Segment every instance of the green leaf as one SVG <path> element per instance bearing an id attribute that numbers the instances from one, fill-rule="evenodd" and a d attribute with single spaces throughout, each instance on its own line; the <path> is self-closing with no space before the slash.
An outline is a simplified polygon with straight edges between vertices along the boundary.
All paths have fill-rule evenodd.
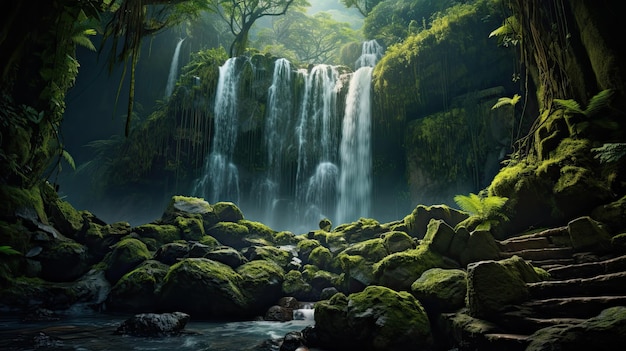
<path id="1" fill-rule="evenodd" d="M 492 106 L 491 110 L 499 108 L 503 106 L 508 105 L 514 106 L 518 103 L 521 98 L 520 94 L 516 94 L 511 98 L 507 97 L 503 97 L 499 98 L 497 103 Z"/>
<path id="2" fill-rule="evenodd" d="M 62 155 L 65 160 L 70 166 L 73 170 L 76 170 L 75 162 L 72 156 L 66 151 L 68 150 L 63 150 L 62 153 Z"/>
<path id="3" fill-rule="evenodd" d="M 0 254 L 9 255 L 20 255 L 22 254 L 18 251 L 10 247 L 11 246 L 3 245 L 5 246 L 0 246 Z"/>
<path id="4" fill-rule="evenodd" d="M 579 103 L 572 99 L 565 100 L 561 99 L 554 99 L 553 101 L 558 105 L 562 107 L 567 111 L 585 115 L 585 113 L 580 106 Z"/>

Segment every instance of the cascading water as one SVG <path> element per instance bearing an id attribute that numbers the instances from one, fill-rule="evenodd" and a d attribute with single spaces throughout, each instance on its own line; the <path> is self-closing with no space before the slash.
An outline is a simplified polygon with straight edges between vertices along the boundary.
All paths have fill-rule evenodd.
<path id="1" fill-rule="evenodd" d="M 337 223 L 343 223 L 356 220 L 360 217 L 369 216 L 371 203 L 372 175 L 371 132 L 371 78 L 373 67 L 382 56 L 383 50 L 376 40 L 363 43 L 362 49 L 362 55 L 356 62 L 357 69 L 352 76 L 350 83 L 345 105 L 345 111 L 342 128 L 342 137 L 340 147 L 341 170 L 338 187 L 339 197 L 336 214 Z"/>
<path id="2" fill-rule="evenodd" d="M 178 75 L 178 71 L 180 52 L 182 44 L 185 38 L 181 38 L 178 42 L 175 49 L 170 67 L 165 93 L 165 98 L 170 97 L 173 92 L 176 82 Z"/>
<path id="3" fill-rule="evenodd" d="M 308 224 L 313 223 L 326 216 L 331 216 L 334 212 L 336 203 L 337 165 L 338 131 L 340 127 L 339 117 L 337 111 L 337 90 L 339 75 L 335 67 L 328 65 L 317 65 L 306 75 L 305 90 L 301 106 L 300 118 L 296 131 L 298 142 L 298 159 L 296 179 L 296 205 L 298 213 L 304 216 L 304 222 Z"/>
<path id="4" fill-rule="evenodd" d="M 295 122 L 293 117 L 293 92 L 291 63 L 287 60 L 282 58 L 275 61 L 272 84 L 268 90 L 267 110 L 263 137 L 263 143 L 266 148 L 267 164 L 266 177 L 259 180 L 256 191 L 252 191 L 258 196 L 258 203 L 263 210 L 264 223 L 271 226 L 275 224 L 275 212 L 276 204 L 280 197 L 281 176 L 283 169 L 283 156 L 290 140 L 286 137 L 293 131 Z"/>
<path id="5" fill-rule="evenodd" d="M 228 201 L 239 202 L 239 176 L 237 166 L 232 162 L 237 136 L 239 120 L 237 110 L 239 75 L 237 69 L 237 58 L 230 58 L 219 69 L 219 77 L 214 106 L 214 130 L 211 151 L 204 161 L 203 175 L 197 180 L 193 191 L 194 195 L 210 199 L 211 203 L 222 201 Z"/>

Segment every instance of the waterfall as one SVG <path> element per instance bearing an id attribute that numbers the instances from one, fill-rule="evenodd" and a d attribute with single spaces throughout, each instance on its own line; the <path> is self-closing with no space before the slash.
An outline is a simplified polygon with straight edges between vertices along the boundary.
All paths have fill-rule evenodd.
<path id="1" fill-rule="evenodd" d="M 373 67 L 383 55 L 383 49 L 374 39 L 363 43 L 361 56 L 356 62 L 357 69 L 351 77 L 345 105 L 345 112 L 342 127 L 342 137 L 339 151 L 341 164 L 341 170 L 338 187 L 339 197 L 336 213 L 337 224 L 356 220 L 360 217 L 369 216 L 371 204 L 372 178 L 371 129 L 371 78 Z"/>
<path id="2" fill-rule="evenodd" d="M 195 195 L 210 199 L 210 202 L 227 201 L 239 202 L 239 176 L 237 166 L 232 162 L 237 136 L 239 120 L 237 111 L 238 99 L 237 95 L 239 78 L 237 67 L 237 58 L 230 58 L 219 69 L 219 78 L 215 97 L 214 110 L 214 130 L 211 151 L 205 160 L 203 174 L 196 182 L 193 192 Z"/>
<path id="3" fill-rule="evenodd" d="M 181 38 L 178 42 L 175 49 L 172 59 L 169 72 L 165 93 L 165 98 L 170 97 L 173 92 L 176 82 L 178 74 L 178 67 L 181 45 L 185 39 Z"/>
<path id="4" fill-rule="evenodd" d="M 274 226 L 275 206 L 280 197 L 281 174 L 283 170 L 283 157 L 289 140 L 288 135 L 294 129 L 293 108 L 293 92 L 291 63 L 287 60 L 282 58 L 275 61 L 272 80 L 272 84 L 268 90 L 268 94 L 263 139 L 263 144 L 266 148 L 266 155 L 267 167 L 266 176 L 259 181 L 254 192 L 258 197 L 258 204 L 263 210 L 264 223 Z"/>
<path id="5" fill-rule="evenodd" d="M 336 183 L 326 181 L 333 175 L 333 167 L 336 169 L 338 141 L 339 119 L 336 106 L 338 81 L 339 75 L 335 67 L 328 65 L 317 65 L 306 75 L 304 95 L 301 106 L 299 123 L 296 129 L 298 149 L 298 156 L 296 178 L 296 204 L 299 214 L 306 214 L 305 222 L 310 224 L 334 213 L 336 193 Z"/>

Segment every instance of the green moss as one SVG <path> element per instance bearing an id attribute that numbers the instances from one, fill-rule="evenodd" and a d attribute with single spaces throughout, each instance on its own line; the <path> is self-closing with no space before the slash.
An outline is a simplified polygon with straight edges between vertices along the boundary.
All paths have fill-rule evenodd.
<path id="1" fill-rule="evenodd" d="M 401 231 L 390 231 L 392 232 L 385 233 L 382 237 L 384 246 L 388 253 L 394 253 L 404 251 L 410 249 L 415 248 L 415 243 L 411 237 L 405 232 Z"/>
<path id="2" fill-rule="evenodd" d="M 205 235 L 205 231 L 202 220 L 197 218 L 191 218 L 179 216 L 175 218 L 174 223 L 180 230 L 182 239 L 196 241 Z"/>
<path id="3" fill-rule="evenodd" d="M 244 226 L 248 228 L 249 234 L 252 238 L 262 238 L 270 241 L 274 241 L 274 236 L 276 232 L 268 226 L 262 223 L 243 219 L 238 221 L 237 223 Z"/>
<path id="4" fill-rule="evenodd" d="M 303 257 L 308 257 L 311 251 L 317 247 L 321 246 L 321 244 L 318 240 L 310 239 L 303 239 L 298 242 L 296 246 L 298 251 L 301 255 Z"/>
<path id="5" fill-rule="evenodd" d="M 152 257 L 146 245 L 138 239 L 130 238 L 125 238 L 113 246 L 113 250 L 109 253 L 105 259 L 108 265 L 108 267 L 105 272 L 108 280 L 114 283 L 116 282 L 124 275 L 144 261 L 149 259 Z"/>
<path id="6" fill-rule="evenodd" d="M 412 283 L 420 277 L 422 273 L 429 269 L 439 267 L 447 267 L 440 255 L 429 249 L 428 245 L 420 245 L 415 249 L 393 254 L 386 257 L 374 265 L 374 274 L 376 282 L 381 285 L 397 290 L 409 290 Z"/>
<path id="7" fill-rule="evenodd" d="M 301 272 L 296 270 L 292 270 L 286 273 L 282 286 L 283 293 L 287 296 L 293 296 L 297 298 L 297 296 L 305 296 L 309 294 L 312 289 L 311 285 L 306 282 L 303 277 Z"/>
<path id="8" fill-rule="evenodd" d="M 467 289 L 467 275 L 465 271 L 458 269 L 448 269 L 434 268 L 424 272 L 421 277 L 414 282 L 411 286 L 412 293 L 421 301 L 427 300 L 431 301 L 436 301 L 437 306 L 443 309 L 452 311 L 464 306 Z"/>
<path id="9" fill-rule="evenodd" d="M 278 283 L 281 284 L 284 279 L 285 273 L 281 267 L 272 261 L 260 260 L 253 260 L 238 267 L 236 271 L 247 283 L 256 286 L 264 286 Z"/>
<path id="10" fill-rule="evenodd" d="M 254 246 L 254 257 L 250 260 L 258 260 L 258 259 L 271 261 L 277 264 L 282 267 L 287 267 L 291 261 L 292 257 L 290 252 L 277 247 L 271 246 Z"/>
<path id="11" fill-rule="evenodd" d="M 0 186 L 0 198 L 6 199 L 0 202 L 0 215 L 5 218 L 15 217 L 17 211 L 24 211 L 24 209 L 29 209 L 34 211 L 38 218 L 37 219 L 43 223 L 48 224 L 48 219 L 44 209 L 44 205 L 39 186 L 34 186 L 28 189 L 15 187 L 4 184 Z"/>
<path id="12" fill-rule="evenodd" d="M 112 311 L 139 312 L 150 311 L 156 309 L 158 300 L 158 296 L 157 291 L 160 287 L 162 281 L 169 270 L 169 266 L 154 260 L 149 260 L 144 262 L 138 267 L 121 277 L 118 281 L 112 288 L 107 300 L 107 308 Z"/>
<path id="13" fill-rule="evenodd" d="M 244 219 L 243 213 L 241 211 L 234 203 L 230 202 L 219 202 L 213 205 L 214 211 L 218 218 L 219 222 L 237 222 Z"/>
<path id="14" fill-rule="evenodd" d="M 275 233 L 273 240 L 276 244 L 281 245 L 291 245 L 296 244 L 296 238 L 295 234 L 289 231 L 282 231 Z"/>
<path id="15" fill-rule="evenodd" d="M 388 252 L 384 245 L 383 239 L 377 238 L 363 241 L 349 246 L 340 253 L 348 255 L 358 255 L 363 257 L 367 260 L 371 262 L 376 262 L 382 259 L 388 255 Z"/>
<path id="16" fill-rule="evenodd" d="M 249 233 L 248 228 L 245 226 L 232 222 L 220 222 L 207 230 L 207 234 L 212 236 L 224 245 L 230 246 L 235 248 L 240 249 L 249 245 L 246 239 Z"/>
<path id="17" fill-rule="evenodd" d="M 208 247 L 214 248 L 220 245 L 220 243 L 213 237 L 209 235 L 205 235 L 200 238 L 199 243 L 205 245 L 210 246 Z"/>
<path id="18" fill-rule="evenodd" d="M 318 246 L 312 250 L 308 257 L 308 262 L 319 267 L 323 269 L 330 269 L 331 261 L 332 263 L 333 256 L 329 249 L 322 246 Z"/>
<path id="19" fill-rule="evenodd" d="M 138 226 L 133 229 L 141 238 L 142 240 L 146 238 L 152 239 L 156 242 L 156 246 L 159 246 L 176 241 L 181 239 L 180 229 L 173 225 L 167 224 L 159 224 L 149 223 Z"/>

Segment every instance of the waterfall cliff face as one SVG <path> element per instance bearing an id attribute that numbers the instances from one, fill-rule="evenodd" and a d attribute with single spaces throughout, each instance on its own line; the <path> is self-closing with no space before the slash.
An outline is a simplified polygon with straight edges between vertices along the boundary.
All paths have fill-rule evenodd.
<path id="1" fill-rule="evenodd" d="M 205 161 L 203 173 L 195 182 L 194 195 L 204 197 L 212 203 L 220 201 L 233 201 L 253 217 L 279 230 L 307 231 L 316 228 L 320 219 L 327 217 L 337 224 L 369 215 L 372 183 L 371 128 L 371 69 L 382 55 L 382 50 L 376 42 L 365 42 L 363 46 L 363 55 L 356 63 L 356 73 L 341 73 L 337 67 L 329 65 L 317 65 L 308 70 L 295 70 L 287 59 L 279 59 L 274 62 L 271 84 L 267 91 L 260 141 L 247 145 L 255 155 L 262 157 L 262 167 L 252 170 L 242 161 L 234 158 L 239 126 L 238 105 L 242 103 L 238 94 L 241 78 L 236 59 L 230 59 L 221 67 L 214 107 L 214 122 L 211 149 Z"/>

